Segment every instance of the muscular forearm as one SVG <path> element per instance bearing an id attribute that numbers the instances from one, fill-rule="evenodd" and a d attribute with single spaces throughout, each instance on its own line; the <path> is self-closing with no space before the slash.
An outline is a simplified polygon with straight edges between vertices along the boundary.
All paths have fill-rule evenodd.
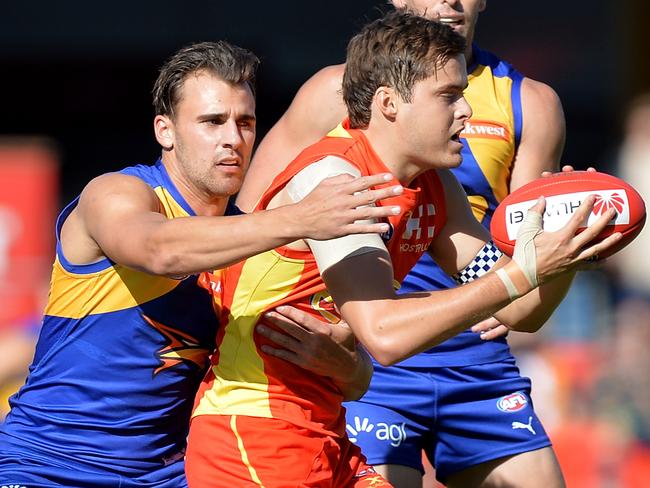
<path id="1" fill-rule="evenodd" d="M 518 299 L 498 312 L 495 317 L 510 329 L 522 332 L 535 332 L 543 326 L 566 295 L 575 276 L 575 272 L 567 272 Z"/>
<path id="2" fill-rule="evenodd" d="M 168 220 L 150 233 L 145 245 L 149 248 L 147 253 L 151 258 L 147 271 L 155 274 L 169 276 L 178 276 L 225 267 L 254 255 L 294 241 L 303 236 L 306 231 L 294 217 L 290 207 L 283 207 L 269 211 L 231 217 L 196 217 Z"/>
<path id="3" fill-rule="evenodd" d="M 475 323 L 490 316 L 510 302 L 509 295 L 503 283 L 497 276 L 487 275 L 482 279 L 459 288 L 426 293 L 406 294 L 387 299 L 377 299 L 359 296 L 359 300 L 347 302 L 340 305 L 343 316 L 353 329 L 357 337 L 380 364 L 390 365 L 430 348 L 459 333 Z"/>

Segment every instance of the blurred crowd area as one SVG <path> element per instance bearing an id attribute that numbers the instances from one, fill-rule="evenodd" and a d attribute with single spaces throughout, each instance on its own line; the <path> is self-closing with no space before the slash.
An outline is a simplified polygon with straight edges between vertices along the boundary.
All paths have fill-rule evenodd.
<path id="1" fill-rule="evenodd" d="M 650 258 L 650 231 L 647 227 L 624 251 L 608 260 L 600 269 L 580 273 L 565 300 L 546 326 L 536 334 L 510 333 L 510 342 L 523 374 L 532 378 L 534 404 L 552 439 L 569 487 L 639 487 L 648 485 L 650 478 Z M 23 383 L 31 361 L 47 294 L 49 272 L 54 254 L 54 219 L 59 207 L 56 152 L 48 142 L 19 139 L 0 140 L 0 358 L 0 419 L 8 412 L 8 399 Z M 603 168 L 630 182 L 649 203 L 650 199 L 650 93 L 634 100 L 625 112 L 623 134 L 610 163 Z M 426 484 L 433 487 L 436 483 L 429 479 Z"/>

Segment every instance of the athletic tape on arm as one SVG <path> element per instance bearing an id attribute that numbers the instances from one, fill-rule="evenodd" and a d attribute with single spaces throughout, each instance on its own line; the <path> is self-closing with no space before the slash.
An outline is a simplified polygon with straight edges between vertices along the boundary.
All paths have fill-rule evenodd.
<path id="1" fill-rule="evenodd" d="M 387 250 L 378 234 L 353 234 L 343 237 L 322 241 L 307 239 L 306 241 L 315 257 L 319 270 L 322 274 L 328 268 L 348 257 L 378 250 Z M 361 176 L 359 169 L 347 161 L 334 156 L 328 156 L 323 159 L 312 163 L 295 175 L 286 187 L 287 193 L 293 202 L 297 202 L 301 200 L 308 194 L 324 179 L 342 174 L 349 174 L 355 177 Z M 375 222 L 373 220 L 359 222 Z"/>
<path id="2" fill-rule="evenodd" d="M 529 210 L 521 224 L 517 237 L 513 254 L 513 259 L 521 269 L 533 288 L 538 286 L 537 272 L 536 251 L 534 240 L 535 237 L 542 232 L 542 215 L 538 213 Z"/>

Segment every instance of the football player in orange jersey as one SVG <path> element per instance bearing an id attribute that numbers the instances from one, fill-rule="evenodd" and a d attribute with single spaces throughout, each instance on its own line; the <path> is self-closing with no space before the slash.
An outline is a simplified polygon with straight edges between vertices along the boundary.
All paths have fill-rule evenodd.
<path id="1" fill-rule="evenodd" d="M 375 362 L 375 373 L 367 395 L 359 401 L 346 404 L 349 428 L 371 463 L 399 487 L 420 487 L 422 468 L 419 452 L 423 449 L 438 468 L 438 476 L 451 486 L 479 485 L 489 487 L 515 479 L 520 483 L 522 472 L 535 474 L 526 478 L 527 486 L 562 486 L 562 476 L 549 441 L 529 401 L 530 382 L 520 375 L 503 334 L 509 329 L 492 318 L 477 324 L 440 345 L 389 368 Z M 468 40 L 465 54 L 469 78 L 465 96 L 475 112 L 463 134 L 463 164 L 454 173 L 470 197 L 474 214 L 487 228 L 496 204 L 508 193 L 537 177 L 545 170 L 557 170 L 565 136 L 565 123 L 559 98 L 548 85 L 523 76 L 507 63 L 473 44 L 477 19 L 487 5 L 487 0 L 393 0 L 391 4 L 448 25 Z M 340 91 L 344 65 L 323 68 L 301 87 L 290 107 L 262 141 L 254 156 L 249 175 L 238 197 L 238 204 L 247 210 L 252 207 L 273 177 L 305 147 L 322 137 L 345 116 L 346 110 Z M 449 288 L 455 285 L 426 254 L 405 280 L 400 291 L 407 292 Z M 526 407 L 515 414 L 502 413 L 497 407 L 498 399 L 516 391 L 523 391 L 527 399 Z M 278 337 L 281 346 L 271 351 L 289 360 L 309 361 L 304 349 L 282 337 Z M 379 433 L 378 429 L 368 432 L 354 426 L 357 419 L 371 425 L 404 426 L 404 434 L 395 438 Z M 508 418 L 514 415 L 533 417 L 536 433 L 512 430 Z M 457 422 L 456 409 L 468 410 L 468 397 L 476 399 L 472 412 Z M 479 137 L 483 128 L 505 131 L 506 137 Z M 486 432 L 479 443 L 472 440 L 482 428 Z M 464 387 L 461 402 L 453 386 Z M 263 333 L 273 338 L 273 332 L 267 328 Z M 463 383 L 453 380 L 463 375 Z M 491 449 L 484 449 L 489 438 Z M 290 323 L 282 327 L 291 332 Z"/>
<path id="2" fill-rule="evenodd" d="M 328 305 L 328 292 L 358 338 L 381 365 L 389 365 L 429 348 L 465 329 L 467 320 L 477 321 L 498 311 L 498 318 L 512 327 L 523 321 L 542 324 L 566 292 L 575 271 L 589 258 L 618 242 L 620 233 L 591 247 L 586 244 L 612 219 L 611 211 L 583 234 L 574 235 L 579 222 L 592 210 L 593 198 L 587 198 L 569 225 L 556 233 L 541 231 L 542 199 L 530 211 L 513 260 L 499 254 L 489 240 L 489 235 L 472 215 L 463 190 L 448 170 L 460 165 L 462 145 L 459 135 L 472 112 L 462 94 L 467 84 L 463 38 L 447 26 L 399 11 L 366 26 L 350 43 L 343 81 L 343 95 L 350 118 L 302 153 L 275 179 L 256 207 L 261 210 L 301 199 L 320 179 L 340 172 L 356 175 L 389 170 L 405 188 L 403 195 L 384 201 L 401 205 L 389 219 L 391 231 L 376 239 L 353 236 L 336 240 L 299 242 L 247 260 L 213 279 L 223 286 L 223 315 L 229 321 L 220 334 L 210 373 L 200 389 L 192 423 L 187 461 L 188 479 L 193 486 L 279 486 L 313 482 L 315 486 L 355 486 L 357 470 L 367 470 L 341 429 L 340 394 L 328 379 L 302 373 L 260 353 L 264 345 L 254 333 L 256 323 L 268 309 L 285 302 L 336 318 L 337 310 Z M 448 273 L 467 283 L 462 288 L 396 296 L 392 281 L 401 280 L 418 257 L 428 250 Z M 261 438 L 274 438 L 273 451 Z"/>

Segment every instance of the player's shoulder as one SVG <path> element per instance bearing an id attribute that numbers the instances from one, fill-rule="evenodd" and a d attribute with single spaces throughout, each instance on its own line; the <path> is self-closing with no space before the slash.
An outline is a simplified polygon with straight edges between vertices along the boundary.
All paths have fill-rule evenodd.
<path id="1" fill-rule="evenodd" d="M 308 97 L 313 97 L 330 96 L 335 93 L 339 97 L 345 65 L 341 64 L 339 65 L 333 65 L 323 68 L 310 77 L 302 86 L 299 91 L 299 96 Z"/>
<path id="2" fill-rule="evenodd" d="M 151 186 L 142 179 L 137 176 L 120 172 L 110 172 L 98 176 L 89 181 L 82 191 L 79 200 L 79 206 L 82 208 L 88 206 L 95 208 L 102 207 L 110 207 L 111 202 L 120 202 L 125 203 L 128 201 L 153 208 L 157 208 L 158 204 L 157 198 Z"/>
<path id="3" fill-rule="evenodd" d="M 561 106 L 561 101 L 556 91 L 549 85 L 545 83 L 525 76 L 522 81 L 521 88 L 522 99 L 523 103 L 535 102 L 542 106 Z"/>

